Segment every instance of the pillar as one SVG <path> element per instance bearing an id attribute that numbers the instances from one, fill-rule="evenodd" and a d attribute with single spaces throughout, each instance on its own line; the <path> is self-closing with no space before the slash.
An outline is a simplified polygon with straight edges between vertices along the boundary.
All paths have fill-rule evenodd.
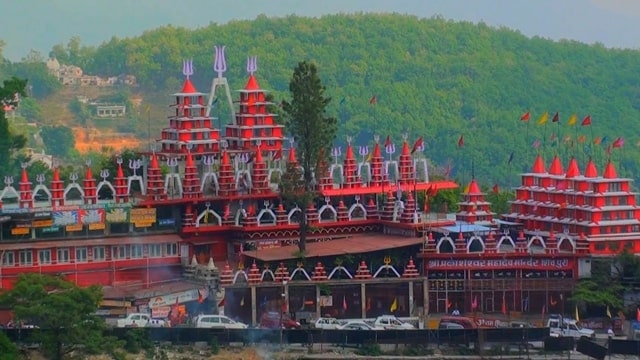
<path id="1" fill-rule="evenodd" d="M 421 314 L 421 318 L 422 317 L 426 327 L 428 328 L 429 324 L 429 315 L 430 311 L 429 306 L 429 297 L 428 282 L 427 277 L 423 278 L 423 314 Z"/>
<path id="2" fill-rule="evenodd" d="M 257 296 L 257 291 L 256 286 L 252 286 L 250 287 L 251 291 L 251 315 L 252 323 L 254 326 L 258 324 L 257 319 L 257 300 L 256 302 Z"/>
<path id="3" fill-rule="evenodd" d="M 408 285 L 408 289 L 409 309 L 409 317 L 411 317 L 413 316 L 414 300 L 414 282 L 412 281 L 410 281 Z"/>
<path id="4" fill-rule="evenodd" d="M 319 285 L 315 285 L 316 297 L 316 301 L 315 305 L 316 309 L 316 319 L 322 317 L 321 315 L 321 311 L 320 300 L 321 294 Z"/>
<path id="5" fill-rule="evenodd" d="M 365 283 L 361 283 L 361 318 L 365 319 L 367 314 L 366 313 L 366 302 L 367 304 L 366 297 L 366 287 Z"/>

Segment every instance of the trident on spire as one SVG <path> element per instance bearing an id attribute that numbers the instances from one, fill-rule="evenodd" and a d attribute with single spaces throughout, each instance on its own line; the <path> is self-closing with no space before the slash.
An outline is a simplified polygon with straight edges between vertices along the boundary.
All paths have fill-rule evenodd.
<path id="1" fill-rule="evenodd" d="M 218 78 L 222 78 L 224 73 L 227 69 L 225 55 L 225 47 L 227 46 L 217 46 L 218 45 L 214 46 L 215 51 L 214 68 L 214 69 L 217 73 Z"/>
<path id="2" fill-rule="evenodd" d="M 359 152 L 359 156 L 360 154 L 362 158 L 362 162 L 364 163 L 366 159 L 366 157 L 369 153 L 369 146 L 360 146 L 358 150 Z"/>
<path id="3" fill-rule="evenodd" d="M 249 74 L 252 75 L 257 71 L 257 56 L 247 57 L 247 64 L 246 69 Z"/>
<path id="4" fill-rule="evenodd" d="M 189 60 L 183 60 L 183 67 L 182 72 L 186 77 L 188 80 L 193 74 L 193 60 L 191 59 Z"/>
<path id="5" fill-rule="evenodd" d="M 338 162 L 338 156 L 339 158 L 342 154 L 341 147 L 337 146 L 339 147 L 334 147 L 331 151 L 331 153 L 334 158 L 334 163 L 337 164 Z"/>

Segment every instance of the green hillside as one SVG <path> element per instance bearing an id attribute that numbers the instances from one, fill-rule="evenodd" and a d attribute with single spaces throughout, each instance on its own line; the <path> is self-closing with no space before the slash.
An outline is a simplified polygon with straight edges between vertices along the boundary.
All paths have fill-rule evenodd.
<path id="1" fill-rule="evenodd" d="M 257 55 L 259 68 L 257 74 L 261 86 L 273 92 L 277 100 L 286 97 L 291 70 L 299 60 L 315 61 L 333 99 L 332 108 L 341 123 L 338 142 L 344 142 L 346 135 L 354 135 L 359 143 L 371 142 L 373 133 L 392 136 L 398 142 L 406 131 L 412 139 L 423 136 L 427 145 L 426 153 L 440 168 L 453 163 L 452 175 L 468 181 L 471 175 L 471 163 L 475 163 L 475 175 L 484 184 L 516 185 L 516 174 L 529 168 L 536 152 L 542 152 L 548 160 L 554 154 L 560 155 L 565 163 L 574 155 L 583 163 L 591 155 L 601 169 L 606 160 L 605 147 L 618 137 L 625 137 L 625 145 L 612 151 L 619 173 L 626 176 L 636 176 L 639 152 L 636 146 L 640 115 L 640 52 L 608 49 L 600 45 L 587 45 L 571 41 L 556 42 L 540 38 L 528 38 L 516 31 L 479 24 L 448 21 L 441 18 L 422 19 L 398 14 L 360 14 L 306 18 L 294 16 L 272 19 L 263 16 L 251 21 L 239 21 L 192 30 L 169 27 L 149 31 L 136 38 L 113 39 L 96 48 L 71 54 L 90 73 L 109 75 L 133 73 L 152 98 L 167 100 L 154 105 L 162 109 L 171 101 L 170 94 L 178 90 L 182 81 L 182 58 L 193 58 L 195 70 L 193 80 L 200 91 L 208 91 L 213 72 L 213 45 L 227 45 L 227 75 L 233 88 L 241 88 L 246 81 L 245 62 L 248 55 Z M 545 111 L 549 113 L 548 123 L 542 127 L 535 123 Z M 581 127 L 580 122 L 587 114 L 592 116 L 592 126 Z M 568 117 L 574 113 L 579 117 L 575 127 L 567 126 Z M 531 111 L 531 122 L 520 122 L 520 115 Z M 604 145 L 592 145 L 597 136 L 607 136 Z M 167 121 L 160 117 L 153 125 L 158 131 Z M 531 145 L 539 138 L 542 145 L 536 151 Z M 464 147 L 458 148 L 458 140 L 464 134 Z M 551 119 L 557 111 L 560 121 L 554 124 Z M 378 100 L 374 106 L 369 101 L 374 94 Z M 514 161 L 507 163 L 512 152 Z M 58 53 L 59 58 L 70 54 Z"/>

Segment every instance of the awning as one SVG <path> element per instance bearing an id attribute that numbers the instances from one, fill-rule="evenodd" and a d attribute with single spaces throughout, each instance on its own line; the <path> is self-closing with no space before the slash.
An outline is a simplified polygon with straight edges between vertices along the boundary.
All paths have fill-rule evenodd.
<path id="1" fill-rule="evenodd" d="M 159 235 L 131 236 L 101 238 L 95 238 L 72 240 L 39 241 L 37 242 L 25 241 L 6 244 L 0 244 L 0 251 L 30 249 L 42 249 L 51 248 L 74 247 L 99 246 L 127 245 L 128 244 L 146 244 L 169 243 L 176 243 L 181 241 L 180 236 L 175 234 L 163 234 Z"/>
<path id="2" fill-rule="evenodd" d="M 477 232 L 481 233 L 491 231 L 492 229 L 488 227 L 476 224 L 462 223 L 459 222 L 455 225 L 438 227 L 436 230 L 443 232 L 454 233 L 468 233 Z"/>
<path id="3" fill-rule="evenodd" d="M 306 243 L 306 258 L 354 254 L 359 254 L 389 249 L 398 248 L 422 244 L 424 240 L 421 238 L 412 238 L 395 236 L 380 234 L 367 234 L 321 242 Z M 271 262 L 272 261 L 294 259 L 298 257 L 297 253 L 299 250 L 297 245 L 266 249 L 262 249 L 255 251 L 246 251 L 244 255 L 263 261 Z"/>

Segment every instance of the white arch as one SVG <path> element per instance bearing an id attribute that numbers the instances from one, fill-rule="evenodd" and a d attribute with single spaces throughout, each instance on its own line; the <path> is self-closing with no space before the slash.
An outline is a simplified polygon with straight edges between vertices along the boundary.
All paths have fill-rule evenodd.
<path id="1" fill-rule="evenodd" d="M 68 194 L 71 190 L 75 188 L 76 189 L 80 192 L 81 196 L 82 199 L 84 199 L 85 195 L 84 191 L 80 186 L 78 183 L 70 183 L 65 189 L 63 193 L 63 198 L 65 202 L 65 204 L 70 204 L 67 202 L 71 201 L 78 202 L 82 202 L 83 200 L 70 200 L 67 198 Z"/>
<path id="2" fill-rule="evenodd" d="M 440 253 L 440 246 L 445 242 L 446 242 L 450 243 L 453 249 L 453 253 L 455 253 L 456 245 L 455 247 L 455 242 L 448 236 L 442 236 L 438 241 L 436 247 L 437 252 Z"/>
<path id="3" fill-rule="evenodd" d="M 208 172 L 204 174 L 201 184 L 200 189 L 201 193 L 205 194 L 205 186 L 207 185 L 207 181 L 211 181 L 209 182 L 214 185 L 215 190 L 215 194 L 217 195 L 219 190 L 219 184 L 218 179 L 216 174 L 212 172 Z"/>
<path id="4" fill-rule="evenodd" d="M 399 171 L 398 162 L 394 160 L 386 160 L 388 161 L 384 161 L 384 164 L 383 171 L 387 176 L 388 181 L 393 182 L 395 182 L 399 177 Z M 393 173 L 390 170 L 390 169 L 394 170 Z"/>
<path id="5" fill-rule="evenodd" d="M 4 187 L 4 188 L 0 194 L 0 202 L 4 202 L 5 197 L 6 198 L 16 198 L 16 201 L 17 200 L 15 204 L 3 204 L 3 207 L 7 208 L 8 207 L 17 207 L 21 206 L 19 201 L 20 197 L 18 193 L 14 187 L 10 185 L 9 185 Z"/>
<path id="6" fill-rule="evenodd" d="M 391 265 L 383 264 L 385 265 L 381 265 L 378 270 L 377 270 L 373 276 L 373 278 L 377 278 L 377 277 L 382 270 L 391 270 L 391 272 L 395 274 L 397 278 L 401 277 L 397 270 L 392 266 Z"/>
<path id="7" fill-rule="evenodd" d="M 35 186 L 32 193 L 32 199 L 35 203 L 35 200 L 36 196 L 39 191 L 42 191 L 46 193 L 49 199 L 49 201 L 50 203 L 52 199 L 52 195 L 48 187 L 42 184 L 39 184 Z"/>
<path id="8" fill-rule="evenodd" d="M 350 273 L 345 267 L 341 266 L 336 266 L 331 272 L 328 276 L 328 279 L 332 279 L 333 275 L 339 271 L 341 271 L 345 273 L 349 278 L 349 279 L 353 279 L 353 277 Z"/>
<path id="9" fill-rule="evenodd" d="M 501 246 L 506 242 L 508 242 L 512 247 L 514 252 L 516 247 L 515 243 L 511 237 L 507 235 L 505 235 L 500 238 L 496 245 L 497 252 L 501 252 L 500 249 Z"/>
<path id="10" fill-rule="evenodd" d="M 300 272 L 302 273 L 307 280 L 311 280 L 310 276 L 309 275 L 305 269 L 301 267 L 298 267 L 293 271 L 289 277 L 289 280 L 292 281 L 297 273 Z"/>
<path id="11" fill-rule="evenodd" d="M 333 222 L 337 221 L 337 212 L 333 205 L 327 204 L 325 204 L 319 209 L 318 214 L 318 221 L 321 222 Z M 333 215 L 331 219 L 322 220 L 322 214 L 326 211 L 330 211 Z"/>
<path id="12" fill-rule="evenodd" d="M 296 206 L 296 207 L 289 211 L 289 212 L 287 215 L 287 221 L 290 226 L 292 223 L 292 221 L 291 220 L 293 215 L 297 212 L 302 212 L 300 208 Z"/>
<path id="13" fill-rule="evenodd" d="M 108 201 L 115 201 L 116 196 L 116 192 L 114 187 L 109 181 L 103 180 L 98 185 L 96 189 L 96 195 L 99 196 L 98 194 L 103 187 L 106 187 L 110 189 L 113 195 L 113 199 Z"/>
<path id="14" fill-rule="evenodd" d="M 263 282 L 265 281 L 265 277 L 268 275 L 270 275 L 272 280 L 270 281 L 275 281 L 276 278 L 275 275 L 272 270 L 268 269 L 266 269 L 262 271 L 260 281 Z"/>
<path id="15" fill-rule="evenodd" d="M 353 204 L 350 208 L 348 212 L 348 218 L 350 221 L 354 219 L 352 215 L 354 211 L 354 210 L 358 208 L 362 210 L 363 214 L 363 217 L 354 218 L 357 220 L 361 220 L 359 219 L 366 220 L 367 218 L 367 213 L 366 209 L 360 202 Z"/>
<path id="16" fill-rule="evenodd" d="M 131 194 L 131 187 L 133 183 L 137 181 L 140 187 L 141 194 L 146 195 L 145 185 L 142 176 L 138 175 L 132 175 L 128 177 L 127 192 L 130 196 Z"/>
<path id="17" fill-rule="evenodd" d="M 251 174 L 250 174 L 249 170 L 239 170 L 237 171 L 235 181 L 236 189 L 240 189 L 241 181 L 243 181 L 243 187 L 245 187 L 245 189 L 250 189 L 253 187 L 252 184 Z"/>
<path id="18" fill-rule="evenodd" d="M 247 213 L 245 209 L 243 208 L 239 208 L 236 212 L 235 216 L 234 217 L 236 226 L 240 226 L 241 224 L 241 220 L 247 217 Z"/>
<path id="19" fill-rule="evenodd" d="M 261 209 L 259 213 L 258 212 L 257 220 L 258 226 L 271 226 L 276 225 L 277 219 L 276 214 L 270 209 Z M 273 220 L 268 222 L 263 223 L 261 222 L 262 218 L 265 214 L 269 214 L 271 215 Z"/>
<path id="20" fill-rule="evenodd" d="M 166 194 L 170 197 L 177 195 L 177 197 L 182 197 L 183 191 L 182 181 L 178 173 L 170 173 L 165 175 L 165 180 L 164 189 Z M 170 185 L 175 191 L 177 187 L 178 192 L 177 194 L 169 191 Z"/>
<path id="21" fill-rule="evenodd" d="M 535 235 L 537 236 L 532 236 L 528 242 L 527 243 L 527 249 L 531 250 L 531 245 L 533 244 L 535 240 L 539 240 L 542 245 L 542 249 L 546 249 L 546 244 L 544 240 L 541 236 Z"/>
<path id="22" fill-rule="evenodd" d="M 247 283 L 248 281 L 248 277 L 245 271 L 241 270 L 237 270 L 233 278 L 233 282 L 231 283 L 235 284 L 237 282 L 238 278 L 239 277 L 243 277 Z"/>
<path id="23" fill-rule="evenodd" d="M 482 250 L 479 252 L 475 252 L 478 253 L 483 253 L 486 251 L 486 247 L 484 242 L 480 236 L 474 235 L 468 239 L 466 248 L 468 253 L 470 252 L 471 244 L 475 241 L 479 241 L 481 245 Z"/>
<path id="24" fill-rule="evenodd" d="M 371 164 L 368 162 L 360 162 L 359 164 L 358 162 L 357 174 L 358 176 L 361 180 L 362 184 L 367 184 L 371 181 L 372 177 Z"/>
<path id="25" fill-rule="evenodd" d="M 195 223 L 196 228 L 200 227 L 201 221 L 208 214 L 209 214 L 215 217 L 218 221 L 218 225 L 222 225 L 222 221 L 221 216 L 214 211 L 208 208 L 204 210 L 200 213 L 196 219 L 196 225 Z M 215 224 L 208 223 L 203 225 L 207 226 L 213 225 Z"/>
<path id="26" fill-rule="evenodd" d="M 342 185 L 344 182 L 344 176 L 343 165 L 341 164 L 332 164 L 330 167 L 329 173 L 333 183 L 335 184 Z M 340 170 L 338 172 L 338 180 L 334 180 L 334 174 L 336 170 Z"/>
<path id="27" fill-rule="evenodd" d="M 563 241 L 569 241 L 570 244 L 572 249 L 571 253 L 575 252 L 576 248 L 575 240 L 574 240 L 570 237 L 568 235 L 564 235 L 558 240 L 557 245 L 557 249 L 560 250 Z"/>
<path id="28" fill-rule="evenodd" d="M 414 169 L 416 176 L 417 179 L 422 182 L 429 182 L 429 178 L 427 162 L 426 158 L 417 158 L 419 159 L 414 159 L 413 163 Z M 421 165 L 420 167 L 417 165 Z"/>

